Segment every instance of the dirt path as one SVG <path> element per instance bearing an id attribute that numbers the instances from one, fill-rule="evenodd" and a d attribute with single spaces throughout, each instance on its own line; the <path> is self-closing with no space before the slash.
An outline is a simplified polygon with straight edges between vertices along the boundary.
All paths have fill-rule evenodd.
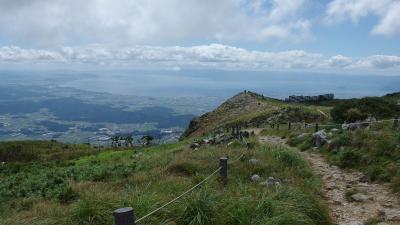
<path id="1" fill-rule="evenodd" d="M 324 184 L 323 191 L 330 209 L 332 217 L 338 225 L 363 225 L 368 219 L 375 218 L 385 221 L 377 224 L 384 225 L 390 224 L 395 225 L 400 225 L 400 207 L 396 197 L 386 185 L 368 183 L 362 173 L 353 172 L 347 172 L 335 166 L 330 166 L 320 154 L 309 152 L 300 153 L 309 161 L 314 170 L 321 178 Z M 277 137 L 263 136 L 259 136 L 260 142 L 266 144 L 284 144 L 284 140 Z M 345 194 L 348 193 L 347 199 Z"/>

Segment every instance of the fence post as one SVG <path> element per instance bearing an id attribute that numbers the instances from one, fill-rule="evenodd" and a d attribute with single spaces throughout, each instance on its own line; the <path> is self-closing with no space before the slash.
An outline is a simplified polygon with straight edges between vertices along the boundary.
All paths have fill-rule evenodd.
<path id="1" fill-rule="evenodd" d="M 315 132 L 318 132 L 319 128 L 319 124 L 317 122 L 315 125 Z"/>
<path id="2" fill-rule="evenodd" d="M 129 207 L 125 207 L 127 208 L 121 208 L 114 211 L 115 225 L 135 225 L 135 218 L 133 210 L 133 208 Z"/>
<path id="3" fill-rule="evenodd" d="M 220 168 L 221 166 L 220 172 L 220 176 L 223 178 L 227 178 L 227 169 L 228 163 L 227 165 L 228 158 L 226 157 L 220 157 L 219 162 Z"/>
<path id="4" fill-rule="evenodd" d="M 291 130 L 291 122 L 288 122 L 288 130 Z"/>
<path id="5" fill-rule="evenodd" d="M 279 130 L 279 127 L 280 125 L 278 121 L 277 126 L 277 130 Z"/>

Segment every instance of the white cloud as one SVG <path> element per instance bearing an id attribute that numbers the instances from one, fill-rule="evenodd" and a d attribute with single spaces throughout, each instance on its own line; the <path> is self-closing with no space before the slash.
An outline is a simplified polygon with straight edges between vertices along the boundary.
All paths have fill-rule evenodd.
<path id="1" fill-rule="evenodd" d="M 98 43 L 105 45 L 121 46 L 136 44 L 158 44 L 173 43 L 180 40 L 203 39 L 223 41 L 246 40 L 257 40 L 262 41 L 272 38 L 287 38 L 293 40 L 309 36 L 310 22 L 301 16 L 306 0 L 213 0 L 118 0 L 113 1 L 101 0 L 0 0 L 0 39 L 15 41 L 11 44 L 45 46 L 84 45 Z M 278 34 L 272 31 L 280 30 Z"/>
<path id="2" fill-rule="evenodd" d="M 334 68 L 345 68 L 349 66 L 353 63 L 353 59 L 352 58 L 341 55 L 335 55 L 337 56 L 332 56 L 328 61 L 328 65 Z"/>
<path id="3" fill-rule="evenodd" d="M 400 1 L 396 0 L 334 0 L 329 3 L 326 12 L 326 18 L 325 18 L 328 23 L 340 23 L 349 20 L 354 23 L 358 23 L 361 18 L 371 15 L 378 17 L 378 23 L 372 28 L 371 33 L 374 34 L 391 36 L 392 35 L 400 35 Z"/>
<path id="4" fill-rule="evenodd" d="M 355 68 L 371 68 L 386 69 L 395 67 L 399 68 L 400 66 L 400 57 L 398 56 L 378 55 L 374 55 L 359 60 L 352 66 Z"/>
<path id="5" fill-rule="evenodd" d="M 80 47 L 66 47 L 53 51 L 34 49 L 25 49 L 18 47 L 4 47 L 0 48 L 0 65 L 30 64 L 28 65 L 43 64 L 73 67 L 79 65 L 95 68 L 99 65 L 111 68 L 129 68 L 134 69 L 141 68 L 160 69 L 164 68 L 177 71 L 183 68 L 212 68 L 236 70 L 275 70 L 292 71 L 296 70 L 309 71 L 339 71 L 348 72 L 365 71 L 380 72 L 390 71 L 396 73 L 400 71 L 400 56 L 374 55 L 362 58 L 353 58 L 340 55 L 329 57 L 319 54 L 299 50 L 291 51 L 276 52 L 252 51 L 241 48 L 218 44 L 187 47 L 175 46 L 170 47 L 148 46 L 138 46 L 127 48 L 106 48 L 98 45 L 94 46 Z"/>

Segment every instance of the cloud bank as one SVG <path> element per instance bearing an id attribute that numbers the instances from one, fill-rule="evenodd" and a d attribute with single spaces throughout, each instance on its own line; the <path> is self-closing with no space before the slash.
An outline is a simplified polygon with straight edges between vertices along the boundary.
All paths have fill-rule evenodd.
<path id="1" fill-rule="evenodd" d="M 309 37 L 310 20 L 303 18 L 303 12 L 309 0 L 186 0 L 117 0 L 113 1 L 97 0 L 28 0 L 1 0 L 0 5 L 0 38 L 14 40 L 16 44 L 21 45 L 27 42 L 32 43 L 36 46 L 51 46 L 84 45 L 96 43 L 111 45 L 157 44 L 186 39 L 201 39 L 221 41 L 247 40 L 252 41 L 264 41 L 273 38 L 289 39 L 294 41 Z"/>
<path id="2" fill-rule="evenodd" d="M 213 68 L 237 70 L 241 69 L 246 70 L 324 70 L 326 69 L 340 71 L 370 71 L 374 72 L 397 71 L 400 67 L 400 56 L 374 55 L 362 58 L 354 58 L 338 55 L 329 57 L 319 54 L 299 50 L 278 52 L 252 51 L 241 48 L 218 44 L 187 47 L 174 46 L 170 47 L 148 46 L 138 46 L 127 48 L 110 49 L 98 46 L 79 47 L 65 47 L 55 51 L 35 49 L 26 49 L 13 46 L 0 48 L 0 64 L 16 65 L 21 64 L 35 64 L 74 65 L 115 67 L 132 68 L 164 68 L 174 70 L 179 70 L 182 68 Z"/>
<path id="3" fill-rule="evenodd" d="M 326 19 L 328 23 L 340 23 L 349 20 L 354 23 L 358 23 L 360 19 L 369 15 L 372 15 L 378 18 L 378 23 L 372 28 L 371 33 L 377 35 L 384 35 L 389 36 L 400 35 L 400 1 L 396 0 L 334 0 L 329 3 L 326 12 Z"/>

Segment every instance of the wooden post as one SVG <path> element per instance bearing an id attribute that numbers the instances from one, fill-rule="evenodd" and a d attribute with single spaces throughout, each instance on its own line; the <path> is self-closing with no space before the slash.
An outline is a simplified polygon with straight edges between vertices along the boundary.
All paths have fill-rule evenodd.
<path id="1" fill-rule="evenodd" d="M 308 127 L 306 127 L 306 123 L 307 122 L 303 121 L 303 128 L 304 130 Z"/>
<path id="2" fill-rule="evenodd" d="M 133 208 L 129 207 L 125 207 L 127 208 L 121 208 L 114 211 L 115 225 L 135 225 L 135 218 L 133 210 Z"/>
<path id="3" fill-rule="evenodd" d="M 288 130 L 291 130 L 291 122 L 288 122 Z"/>
<path id="4" fill-rule="evenodd" d="M 279 127 L 280 125 L 278 121 L 277 126 L 277 130 L 279 130 Z"/>
<path id="5" fill-rule="evenodd" d="M 315 125 L 315 132 L 318 132 L 319 128 L 319 126 L 317 122 Z"/>
<path id="6" fill-rule="evenodd" d="M 227 178 L 227 165 L 228 167 L 227 163 L 228 159 L 227 157 L 220 157 L 219 162 L 220 168 L 221 166 L 220 172 L 220 176 L 223 178 Z"/>
<path id="7" fill-rule="evenodd" d="M 393 121 L 393 128 L 396 129 L 398 128 L 399 124 L 399 117 L 398 119 L 397 115 Z"/>

